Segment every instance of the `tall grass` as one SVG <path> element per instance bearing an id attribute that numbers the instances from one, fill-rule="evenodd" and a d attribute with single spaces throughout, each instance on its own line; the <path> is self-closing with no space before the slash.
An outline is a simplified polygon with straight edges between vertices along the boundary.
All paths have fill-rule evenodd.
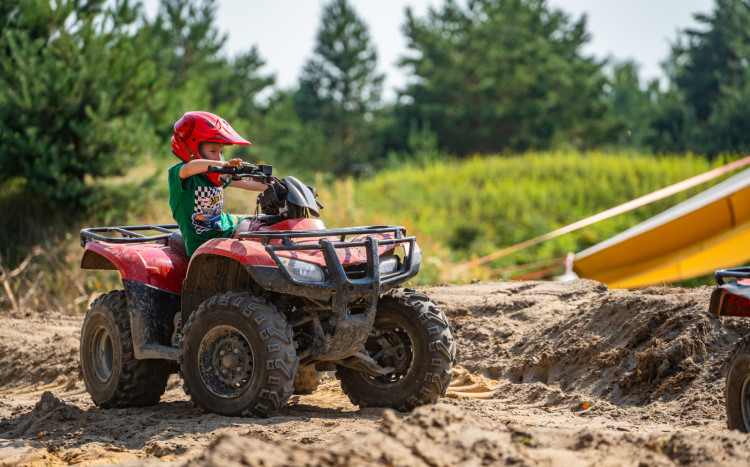
<path id="1" fill-rule="evenodd" d="M 337 226 L 356 224 L 401 224 L 420 237 L 425 262 L 420 281 L 428 283 L 451 278 L 444 273 L 455 265 L 535 237 L 723 164 L 727 161 L 710 162 L 702 157 L 691 155 L 657 157 L 641 154 L 591 152 L 586 154 L 558 151 L 510 157 L 475 157 L 470 159 L 428 163 L 424 165 L 408 164 L 399 169 L 382 172 L 367 181 L 343 180 L 321 190 L 321 198 L 328 201 L 325 211 L 328 223 Z M 707 188 L 709 184 L 701 186 L 498 260 L 451 280 L 467 280 L 473 277 L 488 278 L 493 269 L 561 257 L 568 252 L 578 252 L 660 212 Z"/>

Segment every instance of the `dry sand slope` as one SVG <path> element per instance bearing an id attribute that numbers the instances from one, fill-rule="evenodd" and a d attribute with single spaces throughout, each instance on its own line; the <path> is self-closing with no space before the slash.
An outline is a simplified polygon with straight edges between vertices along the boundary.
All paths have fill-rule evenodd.
<path id="1" fill-rule="evenodd" d="M 440 286 L 424 289 L 450 317 L 458 347 L 458 365 L 448 395 L 438 405 L 423 407 L 410 414 L 352 406 L 335 380 L 328 380 L 311 396 L 293 396 L 289 406 L 270 419 L 234 418 L 198 413 L 188 402 L 175 375 L 161 403 L 149 408 L 100 410 L 92 404 L 78 375 L 78 344 L 81 316 L 40 315 L 0 316 L 0 465 L 131 464 L 222 465 L 353 465 L 371 464 L 420 466 L 489 465 L 748 465 L 750 461 L 750 436 L 726 430 L 723 388 L 728 353 L 739 337 L 750 332 L 750 320 L 710 318 L 706 313 L 711 288 L 685 289 L 655 288 L 638 291 L 611 290 L 590 280 L 566 283 L 501 281 L 460 286 Z"/>

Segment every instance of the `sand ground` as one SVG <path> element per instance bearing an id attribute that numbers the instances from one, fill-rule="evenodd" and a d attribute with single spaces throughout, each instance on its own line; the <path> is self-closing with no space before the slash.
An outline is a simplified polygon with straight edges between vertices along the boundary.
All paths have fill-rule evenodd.
<path id="1" fill-rule="evenodd" d="M 81 315 L 27 312 L 25 316 L 0 313 L 0 465 L 100 465 L 104 464 L 247 465 L 393 465 L 418 466 L 491 465 L 750 465 L 750 435 L 727 430 L 723 391 L 727 362 L 734 343 L 750 332 L 750 319 L 717 319 L 706 314 L 711 288 L 684 289 L 660 287 L 638 291 L 610 290 L 596 282 L 580 280 L 571 282 L 482 282 L 461 286 L 438 286 L 421 289 L 443 308 L 452 324 L 458 351 L 453 381 L 446 396 L 436 405 L 422 407 L 409 414 L 385 409 L 360 409 L 349 402 L 335 379 L 326 379 L 313 395 L 293 396 L 288 406 L 270 418 L 237 418 L 198 413 L 183 392 L 179 378 L 174 374 L 160 403 L 153 407 L 103 410 L 92 404 L 77 367 Z"/>

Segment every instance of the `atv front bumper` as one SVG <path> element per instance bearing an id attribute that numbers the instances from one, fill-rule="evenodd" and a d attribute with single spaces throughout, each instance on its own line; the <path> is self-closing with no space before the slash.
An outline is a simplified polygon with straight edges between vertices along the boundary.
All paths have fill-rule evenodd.
<path id="1" fill-rule="evenodd" d="M 421 261 L 421 254 L 414 237 L 403 237 L 397 234 L 397 238 L 379 239 L 374 236 L 368 236 L 363 241 L 345 242 L 334 242 L 327 238 L 321 238 L 317 245 L 287 243 L 280 245 L 266 245 L 266 250 L 276 263 L 278 267 L 244 265 L 253 280 L 266 290 L 330 303 L 333 316 L 325 334 L 309 356 L 319 360 L 337 360 L 354 355 L 361 349 L 373 325 L 379 296 L 396 286 L 417 275 Z M 294 279 L 276 252 L 320 249 L 325 260 L 326 280 L 319 282 L 305 282 Z M 406 254 L 396 270 L 387 274 L 380 274 L 379 246 L 403 244 Z M 363 271 L 347 272 L 336 253 L 336 249 L 365 247 L 367 261 Z"/>

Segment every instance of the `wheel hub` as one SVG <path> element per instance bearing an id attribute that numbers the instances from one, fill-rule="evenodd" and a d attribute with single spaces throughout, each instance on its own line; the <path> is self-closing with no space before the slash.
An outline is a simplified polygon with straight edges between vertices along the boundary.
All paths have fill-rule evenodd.
<path id="1" fill-rule="evenodd" d="M 231 355 L 226 355 L 222 357 L 221 362 L 222 366 L 230 370 L 234 370 L 239 367 L 240 363 L 239 357 L 233 354 L 229 354 Z"/>
<path id="2" fill-rule="evenodd" d="M 94 331 L 91 343 L 91 363 L 96 379 L 102 384 L 107 382 L 113 374 L 114 352 L 111 336 L 105 327 L 101 326 Z"/>
<path id="3" fill-rule="evenodd" d="M 381 368 L 394 368 L 391 372 L 382 376 L 376 376 L 368 375 L 375 383 L 390 384 L 397 382 L 408 373 L 412 358 L 412 345 L 408 333 L 394 321 L 376 323 L 377 328 L 373 332 L 366 343 L 366 349 Z"/>
<path id="4" fill-rule="evenodd" d="M 214 395 L 225 398 L 235 397 L 247 389 L 253 370 L 253 355 L 248 339 L 236 328 L 232 326 L 219 326 L 212 329 L 206 334 L 201 342 L 198 354 L 199 361 L 200 375 L 205 385 Z"/>

